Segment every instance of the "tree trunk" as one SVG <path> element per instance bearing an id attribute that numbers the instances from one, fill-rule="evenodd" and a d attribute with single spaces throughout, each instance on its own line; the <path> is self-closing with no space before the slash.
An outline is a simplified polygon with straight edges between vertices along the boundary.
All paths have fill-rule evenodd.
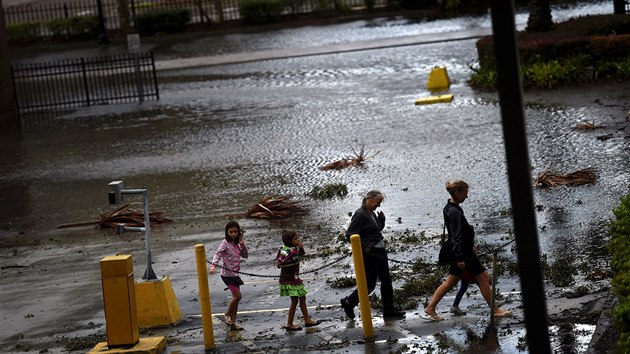
<path id="1" fill-rule="evenodd" d="M 550 4 L 549 0 L 533 0 L 530 4 L 530 12 L 528 20 L 526 31 L 529 32 L 545 32 L 551 30 L 553 25 Z"/>
<path id="2" fill-rule="evenodd" d="M 129 9 L 129 5 L 128 0 L 117 0 L 117 10 L 120 23 L 120 33 L 123 35 L 131 33 L 131 27 Z"/>
<path id="3" fill-rule="evenodd" d="M 624 14 L 626 13 L 625 6 L 625 1 L 623 0 L 613 0 L 614 8 L 614 13 L 617 14 Z"/>
<path id="4" fill-rule="evenodd" d="M 8 56 L 8 37 L 6 29 L 6 24 L 2 1 L 0 0 L 0 122 L 15 118 L 16 113 L 15 106 L 15 98 L 9 61 Z"/>

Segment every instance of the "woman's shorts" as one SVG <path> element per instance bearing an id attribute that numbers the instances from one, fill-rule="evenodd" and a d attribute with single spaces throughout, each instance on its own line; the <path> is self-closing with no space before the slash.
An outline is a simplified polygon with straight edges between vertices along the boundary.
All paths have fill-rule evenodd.
<path id="1" fill-rule="evenodd" d="M 486 270 L 484 266 L 481 263 L 478 257 L 474 256 L 475 257 L 465 260 L 465 269 L 469 272 L 474 276 L 476 276 L 482 273 Z M 461 277 L 464 272 L 464 269 L 458 267 L 456 263 L 451 263 L 449 270 L 449 274 Z"/>

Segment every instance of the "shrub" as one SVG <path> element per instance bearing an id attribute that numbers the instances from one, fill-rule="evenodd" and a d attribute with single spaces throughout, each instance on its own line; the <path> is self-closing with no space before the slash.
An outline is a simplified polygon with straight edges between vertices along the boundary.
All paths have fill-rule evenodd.
<path id="1" fill-rule="evenodd" d="M 531 86 L 542 88 L 550 89 L 564 85 L 568 85 L 582 82 L 587 80 L 586 74 L 589 57 L 585 55 L 579 55 L 572 58 L 535 63 L 531 65 L 524 66 L 522 70 L 523 84 L 524 87 Z"/>
<path id="2" fill-rule="evenodd" d="M 256 24 L 279 21 L 281 15 L 288 3 L 284 0 L 244 0 L 239 3 L 239 10 L 241 17 L 245 23 Z"/>
<path id="3" fill-rule="evenodd" d="M 611 221 L 609 225 L 609 229 L 611 236 L 611 240 L 609 246 L 609 250 L 611 254 L 611 267 L 614 273 L 612 283 L 612 288 L 618 299 L 618 303 L 613 310 L 614 323 L 619 336 L 616 347 L 616 352 L 621 353 L 625 353 L 630 352 L 630 277 L 627 275 L 630 274 L 630 192 L 622 198 L 619 206 L 612 211 L 616 219 Z"/>
<path id="4" fill-rule="evenodd" d="M 142 34 L 154 34 L 158 32 L 166 32 L 173 33 L 182 31 L 186 29 L 188 23 L 191 19 L 191 14 L 189 10 L 185 9 L 172 9 L 174 10 L 156 11 L 148 12 L 134 17 L 135 28 Z"/>
<path id="5" fill-rule="evenodd" d="M 576 53 L 588 52 L 594 60 L 620 58 L 626 58 L 630 49 L 630 16 L 624 15 L 600 15 L 575 18 L 565 22 L 554 24 L 554 30 L 543 34 L 539 33 L 530 33 L 523 31 L 517 33 L 520 61 L 523 66 L 531 63 L 571 57 Z M 495 67 L 495 60 L 492 36 L 486 36 L 478 40 L 476 44 L 480 67 L 486 69 Z"/>
<path id="6" fill-rule="evenodd" d="M 95 37 L 99 31 L 99 24 L 97 16 L 75 16 L 67 19 L 56 19 L 46 23 L 47 28 L 51 31 L 54 38 L 83 37 Z"/>
<path id="7" fill-rule="evenodd" d="M 39 31 L 40 23 L 35 21 L 26 22 L 15 24 L 8 24 L 6 28 L 8 35 L 9 40 L 13 42 L 20 43 L 24 44 L 32 42 L 39 36 Z"/>
<path id="8" fill-rule="evenodd" d="M 473 72 L 468 82 L 472 87 L 480 89 L 489 90 L 496 90 L 497 86 L 497 75 L 496 70 L 490 69 L 473 68 L 471 65 L 470 68 Z"/>

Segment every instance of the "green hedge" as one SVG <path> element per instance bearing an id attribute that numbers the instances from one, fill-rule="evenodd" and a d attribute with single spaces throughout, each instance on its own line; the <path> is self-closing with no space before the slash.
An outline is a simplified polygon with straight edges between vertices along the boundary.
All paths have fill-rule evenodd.
<path id="1" fill-rule="evenodd" d="M 279 20 L 285 8 L 291 5 L 289 1 L 283 0 L 243 0 L 239 2 L 239 11 L 242 18 L 245 23 L 256 24 L 274 22 Z"/>
<path id="2" fill-rule="evenodd" d="M 606 78 L 626 80 L 630 77 L 630 15 L 598 15 L 577 18 L 554 25 L 553 31 L 543 33 L 517 32 L 517 38 L 521 68 L 523 88 L 533 87 L 548 89 Z M 478 68 L 470 68 L 475 72 L 470 76 L 469 85 L 479 89 L 496 90 L 496 67 L 492 36 L 486 36 L 476 41 L 479 63 Z"/>
<path id="3" fill-rule="evenodd" d="M 596 15 L 576 18 L 562 23 L 555 24 L 552 31 L 544 33 L 530 33 L 523 31 L 517 33 L 517 38 L 521 64 L 526 65 L 534 63 L 573 57 L 575 53 L 590 53 L 592 60 L 626 58 L 630 52 L 630 16 L 624 15 Z M 476 42 L 479 64 L 482 70 L 495 68 L 495 59 L 492 36 L 487 36 L 480 39 Z"/>
<path id="4" fill-rule="evenodd" d="M 6 27 L 7 32 L 9 41 L 12 42 L 24 44 L 30 43 L 36 40 L 39 36 L 39 31 L 40 23 L 36 21 L 31 21 L 27 22 L 13 24 L 8 24 Z"/>
<path id="5" fill-rule="evenodd" d="M 88 38 L 97 36 L 99 32 L 99 23 L 98 16 L 75 16 L 65 19 L 57 19 L 47 22 L 46 25 L 51 32 L 54 38 L 60 38 L 81 37 Z"/>
<path id="6" fill-rule="evenodd" d="M 171 33 L 180 32 L 186 29 L 191 19 L 191 12 L 186 9 L 172 9 L 174 10 L 158 11 L 154 11 L 138 15 L 134 17 L 135 29 L 142 34 L 154 34 L 160 32 L 166 32 Z"/>
<path id="7" fill-rule="evenodd" d="M 618 208 L 613 210 L 614 215 L 616 219 L 611 221 L 609 227 L 611 238 L 609 249 L 612 258 L 611 265 L 613 273 L 612 288 L 618 299 L 618 305 L 613 309 L 614 325 L 619 335 L 616 347 L 616 353 L 626 353 L 630 352 L 630 193 L 623 197 Z"/>

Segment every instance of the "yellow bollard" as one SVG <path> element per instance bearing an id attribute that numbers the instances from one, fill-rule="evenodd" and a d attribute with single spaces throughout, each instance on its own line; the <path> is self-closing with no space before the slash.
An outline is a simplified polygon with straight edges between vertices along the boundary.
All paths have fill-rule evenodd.
<path id="1" fill-rule="evenodd" d="M 355 234 L 350 237 L 350 239 L 352 250 L 353 260 L 355 268 L 356 284 L 359 297 L 359 305 L 361 314 L 361 318 L 363 326 L 364 337 L 369 338 L 374 337 L 374 331 L 372 321 L 369 296 L 367 289 L 367 284 L 364 266 L 360 235 Z"/>
<path id="2" fill-rule="evenodd" d="M 202 244 L 195 245 L 196 262 L 200 295 L 201 310 L 203 329 L 205 351 L 210 350 L 215 348 L 215 343 L 213 333 L 212 314 L 208 278 L 208 271 L 207 273 L 205 246 Z"/>

